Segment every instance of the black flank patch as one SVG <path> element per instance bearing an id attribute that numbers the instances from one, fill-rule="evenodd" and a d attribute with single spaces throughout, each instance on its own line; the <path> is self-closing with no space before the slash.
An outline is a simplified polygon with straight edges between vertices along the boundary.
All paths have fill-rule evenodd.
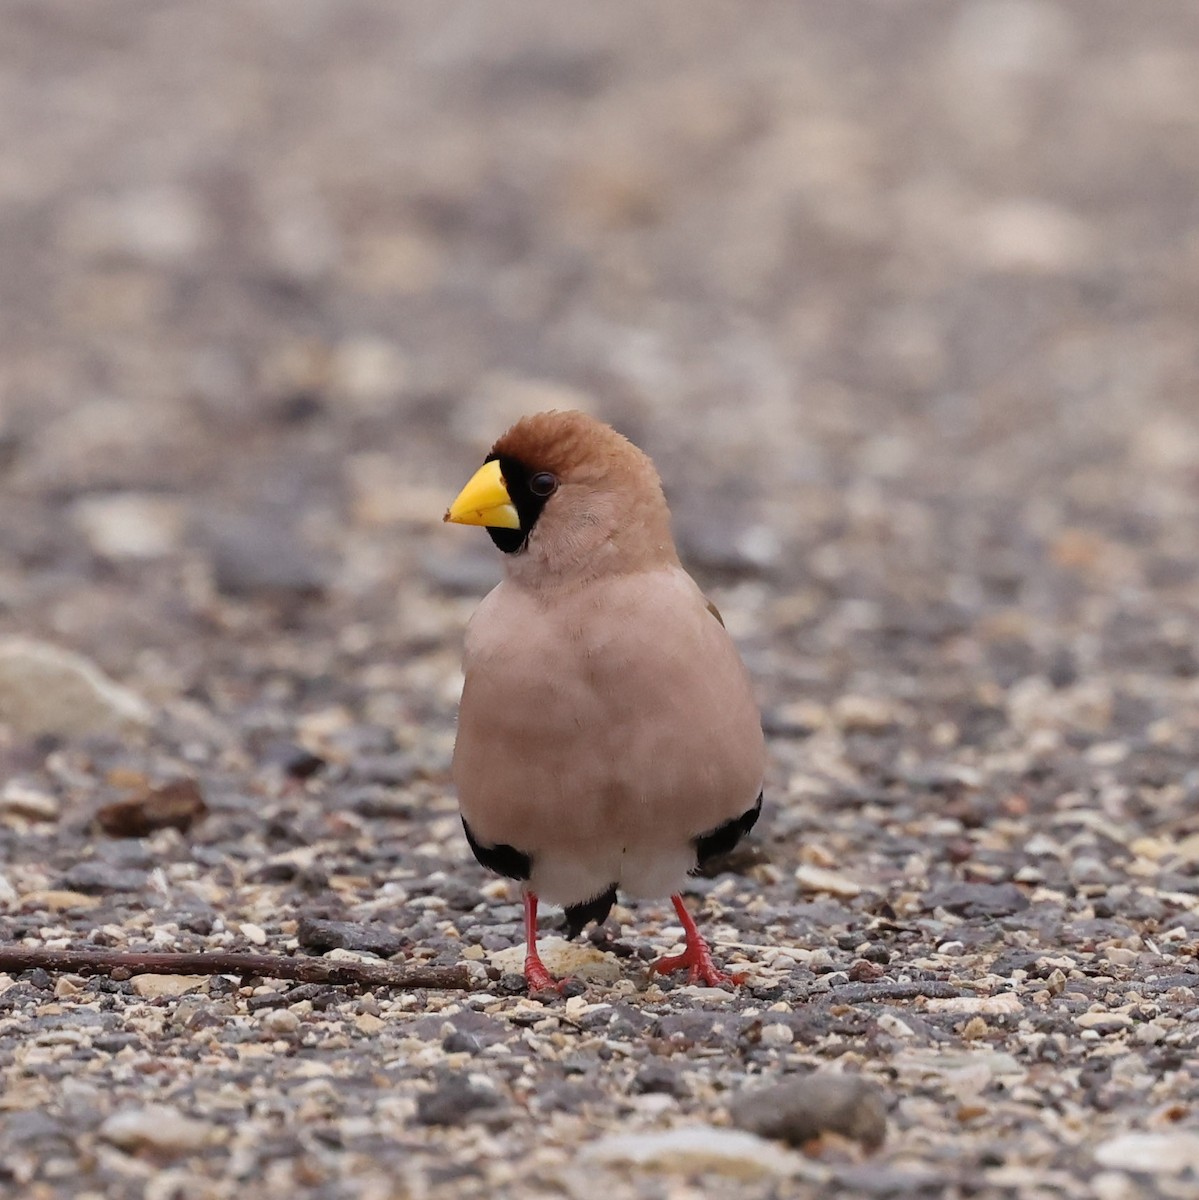
<path id="1" fill-rule="evenodd" d="M 694 839 L 697 857 L 697 867 L 702 867 L 710 860 L 730 852 L 752 829 L 759 818 L 764 795 L 760 792 L 755 805 L 739 816 L 726 822 L 709 832 L 701 835 Z"/>
<path id="2" fill-rule="evenodd" d="M 508 844 L 499 844 L 488 847 L 481 845 L 474 836 L 464 817 L 462 824 L 470 848 L 475 858 L 483 867 L 505 877 L 523 882 L 529 879 L 532 865 L 531 857 Z"/>
<path id="3" fill-rule="evenodd" d="M 591 900 L 565 908 L 565 934 L 568 939 L 574 939 L 590 921 L 600 925 L 606 920 L 617 898 L 617 888 L 614 883 L 603 893 Z"/>

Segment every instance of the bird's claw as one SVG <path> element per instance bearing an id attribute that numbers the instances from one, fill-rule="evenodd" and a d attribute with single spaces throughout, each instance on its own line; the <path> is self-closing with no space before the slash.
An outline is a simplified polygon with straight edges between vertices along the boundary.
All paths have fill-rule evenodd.
<path id="1" fill-rule="evenodd" d="M 576 982 L 568 977 L 557 981 L 548 971 L 539 958 L 528 957 L 525 962 L 524 973 L 529 996 L 533 996 L 543 993 L 552 993 L 559 996 L 575 993 L 567 990 L 576 988 Z"/>
<path id="2" fill-rule="evenodd" d="M 650 972 L 657 974 L 666 974 L 688 968 L 688 983 L 712 987 L 737 987 L 746 980 L 743 974 L 727 973 L 716 966 L 706 946 L 697 947 L 689 946 L 679 955 L 663 956 L 650 965 Z"/>

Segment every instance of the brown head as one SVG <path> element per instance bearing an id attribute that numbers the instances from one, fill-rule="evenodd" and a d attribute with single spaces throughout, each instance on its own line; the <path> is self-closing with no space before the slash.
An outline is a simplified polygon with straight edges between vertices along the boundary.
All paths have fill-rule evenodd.
<path id="1" fill-rule="evenodd" d="M 668 510 L 657 473 L 649 457 L 609 426 L 579 411 L 551 411 L 522 418 L 497 440 L 484 465 L 467 484 L 444 517 L 447 521 L 485 526 L 494 543 L 506 554 L 509 574 L 531 584 L 574 581 L 610 573 L 624 573 L 677 562 Z"/>

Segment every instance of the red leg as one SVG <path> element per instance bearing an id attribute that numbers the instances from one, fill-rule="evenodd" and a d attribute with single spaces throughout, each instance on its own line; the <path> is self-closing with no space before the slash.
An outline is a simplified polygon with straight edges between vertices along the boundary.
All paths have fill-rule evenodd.
<path id="1" fill-rule="evenodd" d="M 537 992 L 551 990 L 561 992 L 565 982 L 556 981 L 549 973 L 538 954 L 537 945 L 537 920 L 538 898 L 532 891 L 526 890 L 524 894 L 524 914 L 526 941 L 526 955 L 524 965 L 524 973 L 530 995 Z"/>
<path id="2" fill-rule="evenodd" d="M 693 984 L 699 982 L 711 987 L 741 984 L 745 976 L 727 974 L 715 965 L 709 948 L 679 894 L 674 894 L 671 900 L 685 932 L 686 948 L 681 954 L 661 957 L 650 966 L 651 972 L 665 974 L 688 967 L 688 982 Z"/>

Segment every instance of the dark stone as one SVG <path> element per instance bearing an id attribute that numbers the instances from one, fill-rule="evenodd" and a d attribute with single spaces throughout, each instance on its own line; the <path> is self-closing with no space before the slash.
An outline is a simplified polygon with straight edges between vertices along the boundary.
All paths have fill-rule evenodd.
<path id="1" fill-rule="evenodd" d="M 306 424 L 325 414 L 326 408 L 322 397 L 318 392 L 301 389 L 278 397 L 274 405 L 274 416 L 281 424 L 298 425 Z"/>
<path id="2" fill-rule="evenodd" d="M 784 715 L 779 710 L 767 708 L 762 713 L 762 730 L 768 738 L 783 740 L 794 740 L 805 739 L 815 732 L 815 727 L 794 720 Z"/>
<path id="3" fill-rule="evenodd" d="M 18 1111 L 10 1114 L 5 1120 L 5 1133 L 13 1142 L 24 1143 L 40 1141 L 50 1138 L 64 1137 L 66 1132 L 61 1122 L 45 1113 L 33 1109 Z"/>
<path id="4" fill-rule="evenodd" d="M 1078 667 L 1073 653 L 1065 648 L 1059 648 L 1052 656 L 1046 670 L 1046 676 L 1054 687 L 1060 689 L 1073 685 L 1078 680 Z"/>
<path id="5" fill-rule="evenodd" d="M 590 1052 L 575 1052 L 565 1055 L 559 1062 L 559 1066 L 568 1075 L 590 1075 L 598 1069 L 598 1060 L 595 1054 Z"/>
<path id="6" fill-rule="evenodd" d="M 272 992 L 264 994 L 250 996 L 246 1003 L 248 1011 L 253 1012 L 262 1010 L 282 1007 L 292 1002 L 289 996 L 280 992 Z"/>
<path id="7" fill-rule="evenodd" d="M 422 573 L 428 578 L 445 594 L 452 595 L 482 596 L 498 583 L 502 577 L 502 568 L 491 548 L 484 543 L 485 550 L 445 551 L 431 550 L 422 555 Z"/>
<path id="8" fill-rule="evenodd" d="M 842 1194 L 860 1197 L 876 1197 L 880 1200 L 918 1200 L 925 1197 L 932 1200 L 945 1196 L 948 1184 L 945 1176 L 925 1168 L 905 1169 L 871 1163 L 839 1167 L 837 1173 L 838 1186 Z"/>
<path id="9" fill-rule="evenodd" d="M 779 554 L 773 546 L 759 544 L 754 523 L 742 513 L 716 507 L 697 498 L 696 503 L 688 504 L 685 498 L 674 508 L 676 542 L 682 559 L 691 568 L 696 568 L 710 576 L 735 578 L 769 575 L 779 564 Z"/>
<path id="10" fill-rule="evenodd" d="M 1184 988 L 1199 990 L 1199 974 L 1174 974 L 1143 981 L 1138 984 L 1138 990 L 1155 994 L 1175 988 Z"/>
<path id="11" fill-rule="evenodd" d="M 605 1097 L 600 1088 L 595 1085 L 573 1080 L 559 1080 L 550 1082 L 537 1089 L 535 1100 L 537 1110 L 541 1112 L 556 1112 L 577 1113 L 581 1111 L 589 1104 L 604 1104 Z"/>
<path id="12" fill-rule="evenodd" d="M 929 910 L 940 908 L 968 919 L 1007 916 L 1029 908 L 1029 900 L 1020 887 L 1012 883 L 991 884 L 987 883 L 957 883 L 931 891 L 924 896 L 924 907 Z"/>
<path id="13" fill-rule="evenodd" d="M 296 878 L 301 869 L 295 862 L 285 859 L 268 861 L 248 874 L 252 882 L 271 883 L 288 882 Z"/>
<path id="14" fill-rule="evenodd" d="M 526 989 L 526 983 L 523 975 L 516 972 L 505 972 L 496 983 L 494 990 L 501 995 L 516 995 L 523 994 Z M 488 939 L 484 938 L 483 945 L 487 948 Z M 503 945 L 508 944 L 505 939 Z"/>
<path id="15" fill-rule="evenodd" d="M 350 788 L 345 791 L 342 807 L 348 810 L 369 818 L 380 818 L 392 820 L 410 820 L 416 813 L 411 797 L 404 794 L 397 793 L 382 785 L 370 784 Z"/>
<path id="16" fill-rule="evenodd" d="M 441 895 L 450 910 L 463 913 L 470 912 L 483 902 L 485 898 L 478 888 L 463 883 L 448 881 L 438 888 L 437 894 Z"/>
<path id="17" fill-rule="evenodd" d="M 266 765 L 279 766 L 288 777 L 303 780 L 313 777 L 328 764 L 324 758 L 291 741 L 282 740 L 269 743 L 260 754 L 260 760 Z"/>
<path id="18" fill-rule="evenodd" d="M 301 916 L 297 936 L 300 946 L 307 950 L 322 953 L 335 948 L 374 953 L 386 958 L 399 953 L 411 944 L 408 938 L 383 925 L 364 925 L 347 922 L 326 920 L 309 916 Z"/>
<path id="19" fill-rule="evenodd" d="M 608 1012 L 601 1011 L 588 1014 L 583 1018 L 582 1027 L 590 1031 L 606 1030 L 608 1038 L 628 1040 L 642 1036 L 652 1023 L 653 1018 L 640 1009 L 627 1004 L 617 1004 Z"/>
<path id="20" fill-rule="evenodd" d="M 291 523 L 279 514 L 261 513 L 251 516 L 226 514 L 209 522 L 202 535 L 208 549 L 217 588 L 222 594 L 233 597 L 256 596 L 285 599 L 311 599 L 323 595 L 328 585 L 328 572 L 311 547 L 305 543 Z"/>
<path id="21" fill-rule="evenodd" d="M 442 1079 L 433 1090 L 418 1097 L 415 1121 L 421 1125 L 438 1126 L 457 1126 L 465 1124 L 495 1110 L 501 1103 L 501 1098 L 495 1092 L 478 1088 L 461 1075 L 451 1075 Z"/>
<path id="22" fill-rule="evenodd" d="M 96 1037 L 92 1044 L 95 1049 L 105 1053 L 110 1053 L 114 1054 L 125 1048 L 140 1045 L 140 1039 L 138 1035 L 130 1033 L 113 1033 Z"/>
<path id="23" fill-rule="evenodd" d="M 681 1012 L 663 1015 L 658 1021 L 655 1028 L 656 1035 L 677 1043 L 684 1048 L 696 1045 L 731 1047 L 736 1044 L 742 1030 L 751 1019 L 736 1013 L 695 1012 Z"/>
<path id="24" fill-rule="evenodd" d="M 142 838 L 160 829 L 171 828 L 184 832 L 207 813 L 208 809 L 197 782 L 192 778 L 174 780 L 158 787 L 148 788 L 136 794 L 102 806 L 94 815 L 97 823 L 108 836 L 124 838 Z"/>
<path id="25" fill-rule="evenodd" d="M 993 974 L 1004 976 L 1011 976 L 1014 971 L 1019 970 L 1029 971 L 1038 961 L 1041 955 L 1037 952 L 1015 950 L 1002 953 L 992 962 L 990 969 Z"/>
<path id="26" fill-rule="evenodd" d="M 681 1098 L 689 1095 L 689 1090 L 679 1068 L 666 1061 L 649 1061 L 639 1069 L 632 1082 L 632 1091 L 637 1094 L 658 1093 L 670 1095 Z"/>
<path id="27" fill-rule="evenodd" d="M 458 1030 L 454 1030 L 442 1040 L 441 1047 L 447 1053 L 466 1053 L 473 1056 L 478 1053 L 482 1048 L 480 1041 L 475 1035 Z"/>
<path id="28" fill-rule="evenodd" d="M 390 787 L 402 786 L 410 782 L 420 774 L 423 770 L 420 760 L 413 754 L 401 751 L 387 754 L 377 754 L 358 758 L 352 762 L 351 769 L 354 777 L 366 783 L 378 784 Z"/>
<path id="29" fill-rule="evenodd" d="M 885 972 L 880 964 L 863 959 L 857 959 L 850 967 L 846 974 L 848 981 L 857 982 L 873 982 L 882 978 Z"/>
<path id="30" fill-rule="evenodd" d="M 730 1115 L 734 1126 L 762 1136 L 780 1139 L 798 1147 L 825 1132 L 833 1132 L 858 1142 L 868 1150 L 877 1150 L 885 1141 L 886 1117 L 882 1095 L 875 1085 L 857 1076 L 816 1072 L 791 1079 L 772 1087 L 741 1094 L 730 1104 Z"/>
<path id="31" fill-rule="evenodd" d="M 159 865 L 161 861 L 142 838 L 129 839 L 105 840 L 96 844 L 94 859 L 114 867 L 147 870 Z"/>
<path id="32" fill-rule="evenodd" d="M 420 1018 L 411 1026 L 413 1035 L 429 1040 L 441 1039 L 442 1047 L 449 1052 L 477 1053 L 481 1049 L 504 1040 L 510 1032 L 506 1022 L 502 1023 L 489 1015 L 471 1010 L 463 1010 L 448 1019 L 452 1029 L 447 1033 L 442 1034 L 448 1020 L 440 1014 Z"/>
<path id="33" fill-rule="evenodd" d="M 75 864 L 62 877 L 63 887 L 87 894 L 98 894 L 140 891 L 146 884 L 146 873 L 142 870 L 118 868 L 102 862 L 88 860 Z"/>
<path id="34" fill-rule="evenodd" d="M 215 924 L 215 913 L 210 911 L 194 910 L 179 915 L 177 919 L 181 930 L 189 931 L 205 937 L 211 933 Z"/>

